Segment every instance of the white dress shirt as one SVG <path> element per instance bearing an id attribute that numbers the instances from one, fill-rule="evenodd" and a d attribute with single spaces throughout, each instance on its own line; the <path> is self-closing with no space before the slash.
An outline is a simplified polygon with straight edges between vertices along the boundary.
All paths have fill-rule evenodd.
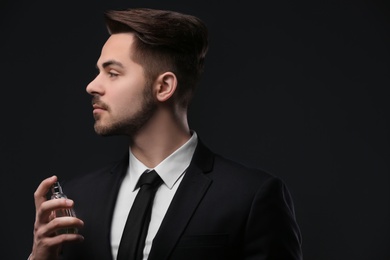
<path id="1" fill-rule="evenodd" d="M 145 243 L 144 254 L 143 260 L 147 259 L 152 246 L 152 242 L 158 230 L 176 191 L 192 159 L 197 143 L 197 136 L 196 132 L 192 131 L 192 136 L 186 143 L 170 155 L 159 164 L 154 169 L 162 179 L 164 183 L 159 188 L 156 193 L 152 209 L 151 219 Z M 140 188 L 134 190 L 136 183 L 143 172 L 148 169 L 153 170 L 148 168 L 133 155 L 130 148 L 129 163 L 129 167 L 121 185 L 118 195 L 113 215 L 111 230 L 111 245 L 113 258 L 116 259 L 119 246 L 122 234 L 127 218 L 129 212 L 137 194 Z"/>

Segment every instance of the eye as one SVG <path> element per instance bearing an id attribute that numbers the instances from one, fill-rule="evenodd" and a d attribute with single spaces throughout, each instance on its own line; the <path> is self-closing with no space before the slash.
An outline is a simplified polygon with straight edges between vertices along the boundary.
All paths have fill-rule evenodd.
<path id="1" fill-rule="evenodd" d="M 113 78 L 118 76 L 120 75 L 116 72 L 112 71 L 108 71 L 107 73 L 109 77 L 109 78 Z"/>

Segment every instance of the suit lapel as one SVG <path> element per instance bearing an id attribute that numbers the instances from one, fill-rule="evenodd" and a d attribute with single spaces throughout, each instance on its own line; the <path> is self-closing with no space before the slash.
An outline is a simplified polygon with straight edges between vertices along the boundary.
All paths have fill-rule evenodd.
<path id="1" fill-rule="evenodd" d="M 102 225 L 100 226 L 104 229 L 103 233 L 106 240 L 101 244 L 101 248 L 95 250 L 102 253 L 96 255 L 97 259 L 112 259 L 110 236 L 111 223 L 116 200 L 119 190 L 120 185 L 126 173 L 128 165 L 128 160 L 129 156 L 127 154 L 120 163 L 112 168 L 109 175 L 105 175 L 107 176 L 106 180 L 101 180 L 104 184 L 102 188 L 101 194 L 109 195 L 104 199 L 106 207 L 100 212 L 105 212 L 105 217 L 101 221 Z M 108 256 L 103 258 L 104 255 Z"/>
<path id="2" fill-rule="evenodd" d="M 191 217 L 207 191 L 212 181 L 204 174 L 212 170 L 214 156 L 199 140 L 198 145 L 194 154 L 193 159 L 170 205 L 158 232 L 153 240 L 153 244 L 148 260 L 158 260 L 167 259 L 175 246 L 186 227 Z"/>
<path id="3" fill-rule="evenodd" d="M 65 183 L 64 187 L 65 191 L 70 198 L 77 198 L 75 206 L 76 214 L 82 219 L 88 220 L 82 232 L 86 238 L 84 243 L 71 243 L 63 245 L 63 259 L 103 259 L 107 260 L 112 259 L 110 236 L 110 232 L 112 217 L 116 199 L 122 179 L 126 173 L 129 155 L 128 154 L 119 162 L 91 175 L 87 175 L 83 178 Z"/>

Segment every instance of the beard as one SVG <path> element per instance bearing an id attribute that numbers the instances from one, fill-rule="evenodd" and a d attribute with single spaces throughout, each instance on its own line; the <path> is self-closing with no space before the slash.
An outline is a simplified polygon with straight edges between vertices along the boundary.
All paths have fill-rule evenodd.
<path id="1" fill-rule="evenodd" d="M 153 98 L 152 91 L 152 85 L 146 84 L 144 92 L 140 110 L 134 114 L 121 119 L 107 125 L 99 125 L 96 118 L 94 127 L 95 131 L 98 135 L 104 136 L 108 136 L 121 135 L 129 136 L 131 140 L 149 120 L 153 116 L 155 111 L 156 111 L 157 105 Z M 94 96 L 92 103 L 99 103 L 99 96 Z"/>

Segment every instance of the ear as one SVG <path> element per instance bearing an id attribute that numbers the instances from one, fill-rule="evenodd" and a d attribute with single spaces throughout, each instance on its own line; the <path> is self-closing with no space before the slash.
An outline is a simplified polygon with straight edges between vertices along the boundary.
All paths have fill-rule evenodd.
<path id="1" fill-rule="evenodd" d="M 175 74 L 171 72 L 166 72 L 158 76 L 155 87 L 156 93 L 156 97 L 158 101 L 163 102 L 167 101 L 170 97 L 172 97 L 177 87 L 177 79 Z"/>

